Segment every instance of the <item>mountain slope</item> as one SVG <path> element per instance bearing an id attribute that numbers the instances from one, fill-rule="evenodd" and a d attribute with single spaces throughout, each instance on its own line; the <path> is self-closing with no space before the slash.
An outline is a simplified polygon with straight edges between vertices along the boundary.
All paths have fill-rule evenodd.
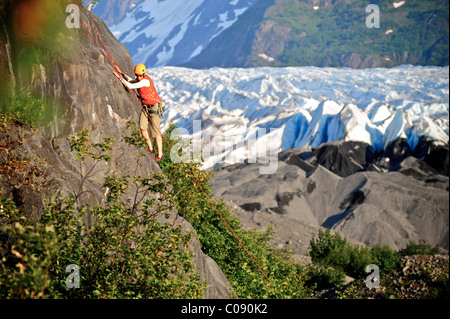
<path id="1" fill-rule="evenodd" d="M 226 67 L 235 67 L 250 66 L 247 62 L 248 57 L 251 56 L 255 39 L 263 21 L 267 10 L 274 4 L 274 0 L 259 0 L 230 27 L 227 32 L 223 32 L 216 38 L 211 41 L 206 48 L 197 56 L 189 60 L 184 66 L 198 68 L 215 67 L 213 66 Z M 279 40 L 276 38 L 281 34 L 274 33 L 272 40 L 268 45 L 272 48 L 267 51 L 270 54 L 277 46 Z M 283 35 L 280 40 L 286 37 Z M 285 30 L 280 30 L 281 33 Z"/>
<path id="2" fill-rule="evenodd" d="M 126 16 L 127 12 L 133 8 L 136 4 L 141 2 L 144 0 L 110 0 L 106 1 L 101 1 L 94 6 L 93 13 L 102 18 L 107 25 L 113 25 L 118 22 L 119 22 Z"/>
<path id="3" fill-rule="evenodd" d="M 179 0 L 164 1 L 152 0 L 143 0 L 130 3 L 125 12 L 118 10 L 125 5 L 120 1 L 112 1 L 111 4 L 95 7 L 93 11 L 101 17 L 109 18 L 109 26 L 120 42 L 126 45 L 135 63 L 140 62 L 148 66 L 175 65 L 182 64 L 201 52 L 213 38 L 234 23 L 238 17 L 257 0 L 229 0 L 225 1 L 205 0 L 193 0 L 189 1 Z"/>
<path id="4" fill-rule="evenodd" d="M 390 67 L 401 64 L 438 65 L 448 65 L 449 31 L 448 1 L 428 0 L 429 1 L 409 0 L 402 2 L 386 0 L 370 2 L 378 5 L 380 10 L 380 28 L 368 28 L 365 23 L 370 13 L 366 13 L 367 2 L 362 0 L 346 1 L 260 0 L 246 12 L 228 29 L 222 32 L 217 38 L 213 39 L 205 50 L 184 65 L 189 67 L 202 68 L 215 66 L 226 67 L 282 66 L 305 65 L 361 68 Z"/>

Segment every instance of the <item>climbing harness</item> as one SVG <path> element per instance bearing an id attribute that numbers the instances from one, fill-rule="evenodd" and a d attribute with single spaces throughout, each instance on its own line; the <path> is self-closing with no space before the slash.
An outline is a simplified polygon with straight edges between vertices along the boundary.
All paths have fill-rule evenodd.
<path id="1" fill-rule="evenodd" d="M 201 186 L 193 174 L 190 175 L 195 184 L 202 192 L 215 210 L 244 249 L 259 269 L 268 281 L 271 283 L 270 279 L 268 277 L 248 250 L 235 233 L 231 227 L 219 211 L 206 193 Z M 80 15 L 78 18 L 83 26 L 89 34 L 102 53 L 109 63 L 114 70 L 118 65 L 103 39 L 94 24 L 93 22 L 92 25 L 98 36 L 101 41 L 110 55 L 110 58 L 106 54 L 82 20 Z M 140 106 L 145 113 L 148 118 L 157 129 L 171 150 L 172 150 L 172 147 L 165 137 L 162 134 L 159 129 L 154 123 L 149 115 L 149 113 L 146 108 L 136 96 L 132 90 L 129 90 L 132 95 L 136 101 Z M 158 107 L 158 114 L 161 109 L 163 114 L 165 107 L 164 102 L 161 101 L 162 103 L 161 107 Z M 138 64 L 136 67 L 140 66 L 141 70 L 145 70 L 145 66 Z M 76 13 L 74 10 L 73 12 L 75 15 Z M 65 1 L 69 4 L 68 0 Z M 181 158 L 178 159 L 182 162 Z M 81 12 L 79 5 L 75 4 L 79 7 Z M 71 0 L 70 2 L 74 4 Z"/>
<path id="2" fill-rule="evenodd" d="M 161 101 L 157 103 L 157 111 L 153 111 L 149 109 L 153 106 L 155 105 L 149 105 L 143 104 L 144 107 L 147 113 L 151 114 L 155 114 L 159 115 L 160 118 L 164 118 L 165 104 L 163 101 Z"/>

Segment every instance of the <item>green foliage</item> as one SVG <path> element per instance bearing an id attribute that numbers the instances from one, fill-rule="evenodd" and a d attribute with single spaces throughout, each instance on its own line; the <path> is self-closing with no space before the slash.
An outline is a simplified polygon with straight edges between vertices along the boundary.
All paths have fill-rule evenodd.
<path id="1" fill-rule="evenodd" d="M 256 230 L 245 230 L 241 228 L 240 222 L 231 212 L 224 201 L 213 197 L 209 180 L 213 176 L 212 172 L 200 170 L 198 163 L 173 163 L 170 159 L 170 150 L 166 148 L 165 157 L 167 162 L 161 167 L 171 186 L 175 200 L 178 213 L 188 221 L 195 229 L 199 237 L 202 250 L 209 256 L 214 259 L 225 274 L 232 286 L 237 298 L 308 298 L 312 292 L 311 288 L 306 286 L 305 282 L 308 277 L 306 268 L 294 262 L 291 253 L 272 248 L 269 243 L 273 236 L 273 230 L 269 228 L 264 234 Z M 176 127 L 172 126 L 165 136 L 171 145 L 175 145 L 178 141 L 170 139 L 170 133 Z M 247 252 L 232 232 L 230 227 L 248 251 L 252 257 Z M 256 261 L 270 281 L 264 275 L 254 261 Z"/>
<path id="2" fill-rule="evenodd" d="M 311 256 L 313 263 L 319 263 L 328 264 L 327 259 L 331 252 L 341 250 L 347 246 L 346 238 L 342 238 L 337 232 L 335 235 L 331 235 L 331 231 L 327 228 L 324 232 L 320 230 L 319 231 L 317 240 L 313 236 L 310 241 L 310 248 L 309 255 Z"/>
<path id="3" fill-rule="evenodd" d="M 282 53 L 276 57 L 277 61 L 275 66 L 314 65 L 334 67 L 342 66 L 343 60 L 348 59 L 353 55 L 354 59 L 363 59 L 370 56 L 375 56 L 383 63 L 389 63 L 393 66 L 407 63 L 423 65 L 437 65 L 444 66 L 448 65 L 448 53 L 449 47 L 448 34 L 448 2 L 435 0 L 409 0 L 401 7 L 394 9 L 390 0 L 371 1 L 353 1 L 349 3 L 337 3 L 331 7 L 322 7 L 318 10 L 314 10 L 305 3 L 293 0 L 277 1 L 275 8 L 268 12 L 266 19 L 276 26 L 287 28 L 290 31 Z M 370 15 L 364 10 L 369 3 L 378 5 L 380 9 L 380 28 L 366 28 L 366 18 Z M 362 61 L 355 60 L 356 67 Z M 389 29 L 394 32 L 386 34 Z M 387 57 L 389 62 L 383 59 Z"/>
<path id="4" fill-rule="evenodd" d="M 30 93 L 25 93 L 27 94 L 17 95 L 12 97 L 0 96 L 0 102 L 1 106 L 0 111 L 2 114 L 3 121 L 11 121 L 19 124 L 25 126 L 34 128 L 44 124 L 48 117 L 50 111 L 44 101 Z"/>
<path id="5" fill-rule="evenodd" d="M 86 157 L 93 159 L 96 161 L 103 160 L 107 162 L 111 159 L 110 155 L 105 152 L 112 150 L 112 143 L 116 140 L 113 138 L 105 137 L 103 142 L 95 143 L 91 144 L 89 137 L 89 130 L 83 130 L 77 134 L 77 137 L 72 137 L 68 139 L 71 143 L 71 152 L 75 151 L 76 155 L 75 159 L 78 161 L 83 162 Z M 96 151 L 92 151 L 93 148 Z"/>
<path id="6" fill-rule="evenodd" d="M 410 241 L 405 248 L 401 249 L 399 252 L 401 256 L 418 255 L 435 255 L 439 253 L 439 247 L 437 244 L 435 247 L 431 247 L 427 245 L 422 241 L 421 241 L 417 243 L 412 241 Z"/>
<path id="7" fill-rule="evenodd" d="M 67 60 L 78 51 L 80 47 L 78 31 L 66 27 L 67 14 L 65 10 L 68 4 L 66 0 L 40 0 L 38 6 L 26 8 L 34 12 L 29 16 L 22 14 L 22 19 L 17 20 L 19 12 L 17 1 L 9 0 L 1 0 L 0 23 L 2 30 L 2 44 L 8 48 L 2 56 L 2 63 L 5 67 L 0 89 L 0 111 L 2 117 L 20 124 L 34 128 L 42 128 L 49 125 L 58 125 L 59 121 L 65 114 L 65 107 L 62 107 L 58 89 L 52 81 L 59 81 L 59 76 L 54 72 L 59 72 L 55 64 L 64 56 Z M 42 94 L 46 91 L 54 89 L 54 94 Z"/>
<path id="8" fill-rule="evenodd" d="M 324 231 L 319 231 L 317 240 L 314 236 L 310 239 L 309 253 L 313 263 L 322 267 L 332 267 L 337 273 L 334 277 L 328 273 L 332 271 L 327 268 L 327 271 L 318 272 L 317 270 L 313 270 L 312 274 L 318 278 L 321 286 L 334 285 L 338 280 L 340 273 L 344 273 L 352 277 L 359 278 L 367 276 L 365 269 L 370 264 L 376 264 L 379 268 L 381 274 L 388 273 L 392 271 L 398 267 L 400 260 L 396 252 L 395 252 L 387 246 L 380 246 L 376 245 L 371 248 L 357 246 L 349 243 L 337 233 L 332 235 L 328 228 Z"/>
<path id="9" fill-rule="evenodd" d="M 391 249 L 387 246 L 373 245 L 375 246 L 371 247 L 372 263 L 378 265 L 381 274 L 389 273 L 396 269 L 400 265 L 400 261 L 399 254 Z"/>
<path id="10" fill-rule="evenodd" d="M 18 298 L 22 299 L 29 298 L 42 298 L 49 297 L 48 290 L 52 283 L 52 279 L 49 275 L 53 257 L 58 253 L 58 238 L 52 225 L 47 225 L 39 224 L 35 227 L 30 225 L 22 225 L 18 221 L 3 228 L 3 234 L 15 239 L 10 248 L 11 257 L 0 260 L 0 296 L 3 298 Z"/>
<path id="11" fill-rule="evenodd" d="M 352 284 L 348 286 L 347 286 L 344 291 L 341 291 L 337 290 L 336 293 L 336 299 L 362 299 L 358 294 L 357 292 L 358 288 L 356 285 Z"/>
<path id="12" fill-rule="evenodd" d="M 434 286 L 426 297 L 428 299 L 439 299 L 448 300 L 450 295 L 450 282 L 448 272 L 447 270 L 447 274 L 441 276 L 434 282 Z"/>
<path id="13" fill-rule="evenodd" d="M 94 6 L 98 4 L 101 1 L 99 0 L 93 0 L 87 1 L 81 0 L 81 2 L 80 0 L 81 4 L 85 6 L 90 5 Z M 85 3 L 86 2 L 88 3 Z"/>
<path id="14" fill-rule="evenodd" d="M 187 248 L 193 236 L 167 220 L 167 212 L 173 205 L 163 177 L 159 174 L 152 174 L 146 177 L 114 174 L 105 175 L 103 186 L 107 191 L 103 205 L 92 207 L 80 204 L 80 192 L 72 196 L 60 195 L 47 203 L 41 219 L 37 220 L 26 219 L 10 199 L 0 198 L 0 224 L 6 252 L 0 262 L 0 297 L 5 298 L 202 298 L 205 286 L 194 272 L 192 252 Z M 89 158 L 96 163 L 111 159 L 106 153 L 111 150 L 113 139 L 106 138 L 102 143 L 90 143 L 87 130 L 70 139 L 77 160 L 83 161 Z M 66 267 L 73 264 L 80 268 L 80 287 L 69 289 L 66 285 Z"/>
<path id="15" fill-rule="evenodd" d="M 307 285 L 311 286 L 315 285 L 315 288 L 318 290 L 330 288 L 341 285 L 344 283 L 345 274 L 342 270 L 324 266 L 316 264 L 318 265 L 312 265 L 309 270 L 309 278 L 307 282 Z"/>

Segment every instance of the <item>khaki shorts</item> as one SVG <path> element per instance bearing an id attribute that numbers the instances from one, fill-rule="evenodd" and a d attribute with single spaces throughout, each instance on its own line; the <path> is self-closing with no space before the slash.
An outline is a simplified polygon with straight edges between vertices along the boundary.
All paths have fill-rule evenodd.
<path id="1" fill-rule="evenodd" d="M 151 119 L 150 126 L 150 134 L 153 138 L 154 137 L 161 135 L 160 130 L 160 124 L 161 120 L 159 115 L 157 114 L 152 113 L 148 113 Z M 140 129 L 145 131 L 148 130 L 149 126 L 149 121 L 145 111 L 141 111 L 139 123 Z M 158 109 L 158 104 L 156 104 L 149 108 L 149 110 L 153 111 L 157 111 Z"/>

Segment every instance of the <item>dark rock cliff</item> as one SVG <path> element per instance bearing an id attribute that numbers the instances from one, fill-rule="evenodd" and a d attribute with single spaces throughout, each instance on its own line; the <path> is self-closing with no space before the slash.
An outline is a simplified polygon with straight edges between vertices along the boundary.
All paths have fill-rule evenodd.
<path id="1" fill-rule="evenodd" d="M 131 95 L 113 75 L 111 66 L 82 24 L 79 28 L 66 28 L 66 22 L 69 15 L 66 11 L 66 1 L 25 1 L 5 1 L 0 4 L 0 70 L 2 74 L 0 93 L 1 110 L 13 111 L 10 104 L 15 97 L 30 94 L 40 100 L 45 107 L 41 110 L 46 116 L 34 131 L 5 121 L 0 128 L 0 164 L 13 163 L 14 157 L 20 155 L 23 160 L 31 158 L 40 163 L 39 168 L 33 171 L 33 167 L 12 167 L 12 171 L 0 171 L 0 195 L 13 199 L 20 210 L 28 216 L 40 217 L 45 197 L 55 192 L 69 192 L 80 185 L 82 176 L 89 167 L 90 163 L 78 164 L 71 153 L 68 138 L 83 130 L 89 130 L 92 142 L 99 142 L 105 137 L 117 137 L 110 163 L 99 165 L 89 180 L 84 183 L 86 190 L 83 201 L 91 205 L 100 204 L 104 199 L 105 191 L 97 181 L 107 172 L 128 172 L 131 163 L 136 163 L 134 174 L 146 176 L 150 172 L 161 172 L 159 166 L 150 158 L 136 162 L 136 149 L 120 141 L 125 131 L 128 119 L 138 122 L 140 107 Z M 199 241 L 194 239 L 190 248 L 194 253 L 194 263 L 202 280 L 207 280 L 206 298 L 226 298 L 230 296 L 230 286 L 226 278 L 215 262 L 201 251 Z M 133 63 L 126 48 L 117 41 L 101 19 L 81 7 L 81 19 L 108 57 L 109 55 L 92 26 L 95 25 L 114 58 L 126 74 L 133 74 Z M 176 219 L 186 231 L 194 231 L 189 223 L 172 211 L 168 220 Z"/>

